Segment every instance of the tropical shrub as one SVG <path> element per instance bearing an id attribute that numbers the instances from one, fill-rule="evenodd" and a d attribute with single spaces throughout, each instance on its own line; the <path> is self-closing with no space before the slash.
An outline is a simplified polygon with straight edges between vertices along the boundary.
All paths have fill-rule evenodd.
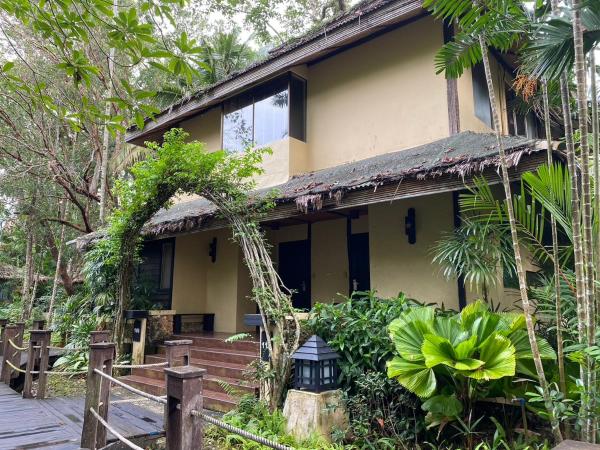
<path id="1" fill-rule="evenodd" d="M 388 335 L 387 328 L 388 324 L 416 303 L 401 293 L 396 298 L 384 299 L 377 297 L 374 291 L 367 292 L 355 292 L 349 298 L 345 297 L 343 303 L 337 305 L 329 304 L 316 304 L 307 323 L 310 332 L 316 334 L 325 340 L 341 357 L 338 363 L 341 372 L 340 381 L 342 387 L 352 390 L 355 381 L 369 371 L 385 372 L 385 364 L 394 352 L 394 346 Z"/>
<path id="2" fill-rule="evenodd" d="M 230 425 L 240 428 L 259 436 L 299 450 L 312 450 L 316 449 L 331 450 L 339 450 L 343 448 L 335 444 L 330 444 L 320 437 L 316 436 L 301 442 L 285 432 L 286 421 L 280 410 L 270 411 L 268 405 L 264 402 L 251 395 L 246 395 L 240 400 L 238 407 L 223 416 L 223 420 Z M 266 447 L 220 428 L 212 427 L 207 430 L 205 435 L 210 448 L 247 450 L 268 449 Z"/>
<path id="3" fill-rule="evenodd" d="M 414 448 L 418 437 L 423 428 L 422 414 L 420 412 L 420 403 L 415 395 L 410 393 L 394 380 L 389 379 L 383 372 L 370 371 L 355 379 L 354 393 L 348 396 L 345 403 L 350 419 L 348 428 L 344 430 L 337 430 L 336 435 L 338 440 L 347 442 L 346 449 L 385 449 Z"/>
<path id="4" fill-rule="evenodd" d="M 474 401 L 487 395 L 492 389 L 494 380 L 502 381 L 519 373 L 535 379 L 535 371 L 532 365 L 532 356 L 523 313 L 499 313 L 490 311 L 489 306 L 480 300 L 467 306 L 459 313 L 452 315 L 436 314 L 436 309 L 429 307 L 417 307 L 403 313 L 388 326 L 395 350 L 395 355 L 387 364 L 388 376 L 396 379 L 407 389 L 425 400 L 422 406 L 428 413 L 426 419 L 430 426 L 442 425 L 461 416 L 465 408 L 470 413 Z M 538 344 L 542 359 L 552 360 L 556 358 L 555 352 L 548 342 L 539 337 Z"/>

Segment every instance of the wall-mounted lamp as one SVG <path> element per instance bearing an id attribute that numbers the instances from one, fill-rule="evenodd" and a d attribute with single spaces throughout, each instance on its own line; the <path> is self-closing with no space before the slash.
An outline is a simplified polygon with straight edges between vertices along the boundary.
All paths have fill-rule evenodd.
<path id="1" fill-rule="evenodd" d="M 217 239 L 215 236 L 210 243 L 209 246 L 209 250 L 208 254 L 211 258 L 212 263 L 216 263 L 217 251 Z"/>
<path id="2" fill-rule="evenodd" d="M 407 235 L 409 244 L 416 244 L 416 214 L 414 208 L 409 208 L 406 215 L 405 220 L 405 234 Z"/>

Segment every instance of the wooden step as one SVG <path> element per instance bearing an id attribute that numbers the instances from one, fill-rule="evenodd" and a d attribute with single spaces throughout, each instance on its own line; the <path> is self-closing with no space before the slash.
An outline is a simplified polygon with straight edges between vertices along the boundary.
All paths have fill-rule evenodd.
<path id="1" fill-rule="evenodd" d="M 254 351 L 235 350 L 216 348 L 209 348 L 196 346 L 192 346 L 190 350 L 191 356 L 196 359 L 212 360 L 217 361 L 230 362 L 244 364 L 249 364 L 260 356 Z M 158 345 L 156 355 L 161 356 L 165 356 L 165 345 Z"/>
<path id="2" fill-rule="evenodd" d="M 203 404 L 204 408 L 214 411 L 225 412 L 229 411 L 235 407 L 237 403 L 237 399 L 223 392 L 214 391 L 204 388 L 203 389 Z M 166 394 L 166 385 L 165 381 L 153 380 L 147 378 L 134 375 L 127 375 L 129 376 L 120 377 L 120 380 L 130 385 L 153 395 L 161 396 Z"/>
<path id="3" fill-rule="evenodd" d="M 227 362 L 214 361 L 192 358 L 190 360 L 190 365 L 207 369 L 207 374 L 236 379 L 241 380 L 245 378 L 245 373 L 248 369 L 247 364 L 239 364 Z M 165 357 L 156 355 L 150 355 L 146 356 L 146 363 L 159 363 L 165 361 Z"/>
<path id="4" fill-rule="evenodd" d="M 235 391 L 239 391 L 241 395 L 250 394 L 254 394 L 258 388 L 257 384 L 244 380 L 216 376 L 207 374 L 203 379 L 203 388 L 212 391 L 226 393 L 226 388 L 224 388 L 223 383 L 232 387 Z M 131 375 L 137 377 L 147 379 L 151 384 L 154 380 L 161 382 L 165 380 L 164 368 L 136 368 L 132 370 Z"/>
<path id="5" fill-rule="evenodd" d="M 253 351 L 246 351 L 238 350 L 224 351 L 220 349 L 196 347 L 191 347 L 191 357 L 194 359 L 232 363 L 248 365 L 258 358 L 258 354 Z"/>
<path id="6" fill-rule="evenodd" d="M 179 334 L 171 337 L 175 340 L 180 339 L 189 339 L 193 341 L 192 347 L 196 347 L 237 351 L 252 352 L 258 356 L 259 352 L 259 345 L 258 341 L 250 340 L 243 340 L 229 343 L 225 341 L 226 335 L 221 334 L 209 335 L 209 334 L 200 336 L 194 335 Z"/>

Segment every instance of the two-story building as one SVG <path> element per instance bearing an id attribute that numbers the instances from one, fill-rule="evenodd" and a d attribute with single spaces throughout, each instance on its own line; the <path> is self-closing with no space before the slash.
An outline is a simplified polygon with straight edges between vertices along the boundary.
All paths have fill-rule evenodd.
<path id="1" fill-rule="evenodd" d="M 249 144 L 270 147 L 274 152 L 264 160 L 265 173 L 257 180 L 259 188 L 276 188 L 279 192 L 278 206 L 267 215 L 263 224 L 279 274 L 286 286 L 294 291 L 294 305 L 308 310 L 317 302 L 337 302 L 354 290 L 376 289 L 381 296 L 393 296 L 401 291 L 418 300 L 457 308 L 475 295 L 455 280 L 446 280 L 432 262 L 431 245 L 460 223 L 457 194 L 472 177 L 483 174 L 491 181 L 499 183 L 496 141 L 491 128 L 490 105 L 482 67 L 467 70 L 459 80 L 447 80 L 435 71 L 434 56 L 453 31 L 424 11 L 420 0 L 373 0 L 362 2 L 332 22 L 288 44 L 273 49 L 266 58 L 160 113 L 142 129 L 129 131 L 127 141 L 140 146 L 147 140 L 159 140 L 170 127 L 182 127 L 196 140 L 204 142 L 209 150 L 242 151 Z M 257 310 L 250 297 L 251 285 L 242 255 L 223 222 L 214 217 L 214 207 L 203 198 L 179 197 L 171 208 L 157 214 L 147 226 L 146 271 L 156 278 L 158 300 L 179 313 L 214 313 L 214 330 L 231 333 L 245 330 L 243 315 Z M 519 116 L 510 109 L 512 68 L 501 56 L 492 54 L 494 82 L 513 178 L 545 161 L 545 151 L 531 138 L 536 136 L 536 118 Z M 506 301 L 501 286 L 491 296 Z"/>

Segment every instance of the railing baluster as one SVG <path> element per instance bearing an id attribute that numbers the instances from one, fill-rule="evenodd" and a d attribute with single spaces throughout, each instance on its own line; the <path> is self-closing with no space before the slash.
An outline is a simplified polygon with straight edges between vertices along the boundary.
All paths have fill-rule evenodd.
<path id="1" fill-rule="evenodd" d="M 33 372 L 38 370 L 38 389 L 36 398 L 41 399 L 45 398 L 46 384 L 46 373 L 49 361 L 49 347 L 51 331 L 47 330 L 37 330 L 35 329 L 30 331 L 30 335 L 28 355 L 23 392 L 22 394 L 24 398 L 33 398 L 32 388 L 33 384 Z"/>
<path id="2" fill-rule="evenodd" d="M 192 340 L 171 340 L 169 341 L 165 341 L 164 344 L 166 348 L 166 356 L 168 364 L 168 367 L 186 366 L 189 365 L 190 359 L 190 349 L 192 344 Z"/>
<path id="3" fill-rule="evenodd" d="M 0 319 L 0 355 L 1 357 L 4 353 L 4 334 L 5 328 L 8 324 L 8 319 Z"/>

